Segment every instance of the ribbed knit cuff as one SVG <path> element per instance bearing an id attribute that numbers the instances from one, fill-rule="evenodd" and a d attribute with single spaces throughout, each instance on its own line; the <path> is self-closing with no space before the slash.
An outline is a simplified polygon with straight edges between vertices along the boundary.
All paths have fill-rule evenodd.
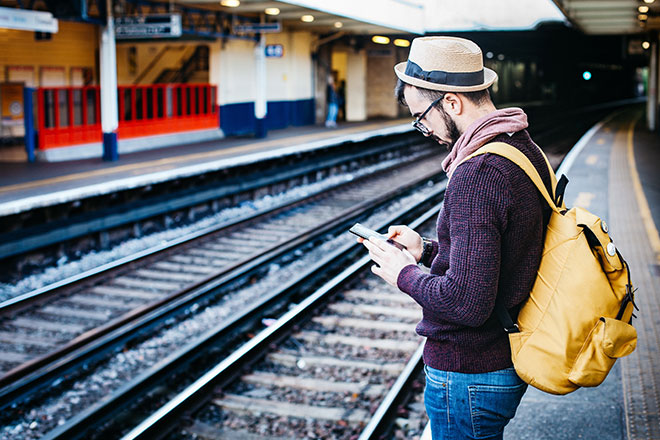
<path id="1" fill-rule="evenodd" d="M 400 272 L 397 279 L 397 287 L 402 291 L 408 294 L 410 294 L 414 292 L 416 286 L 419 286 L 419 281 L 422 276 L 426 275 L 417 265 L 411 264 L 404 267 Z"/>

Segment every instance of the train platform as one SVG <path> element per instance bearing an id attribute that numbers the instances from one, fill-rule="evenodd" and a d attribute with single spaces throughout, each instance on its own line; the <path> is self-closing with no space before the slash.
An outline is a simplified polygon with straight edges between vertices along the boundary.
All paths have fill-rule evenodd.
<path id="1" fill-rule="evenodd" d="M 273 158 L 296 154 L 386 135 L 411 131 L 410 118 L 389 120 L 375 120 L 353 123 L 340 123 L 337 128 L 330 129 L 319 125 L 288 128 L 270 131 L 267 138 L 259 139 L 248 137 L 230 137 L 218 140 L 185 144 L 175 147 L 160 148 L 122 155 L 118 162 L 103 162 L 101 158 L 62 162 L 46 162 L 22 163 L 0 160 L 0 216 L 24 212 L 31 209 L 63 203 L 185 177 L 240 165 L 245 165 Z"/>
<path id="2" fill-rule="evenodd" d="M 660 135 L 649 132 L 644 126 L 644 113 L 642 107 L 636 106 L 612 114 L 591 129 L 572 150 L 558 171 L 558 175 L 566 174 L 570 181 L 566 193 L 566 206 L 581 206 L 600 216 L 609 224 L 611 236 L 630 266 L 633 283 L 636 289 L 636 302 L 640 309 L 633 323 L 638 333 L 637 348 L 632 354 L 618 361 L 603 384 L 595 388 L 583 388 L 564 396 L 550 395 L 529 386 L 515 417 L 505 430 L 504 440 L 572 440 L 576 439 L 603 440 L 637 440 L 660 439 L 660 292 L 660 240 L 657 228 L 660 223 L 660 176 L 655 168 L 660 161 Z M 422 439 L 431 440 L 430 431 L 427 426 Z"/>

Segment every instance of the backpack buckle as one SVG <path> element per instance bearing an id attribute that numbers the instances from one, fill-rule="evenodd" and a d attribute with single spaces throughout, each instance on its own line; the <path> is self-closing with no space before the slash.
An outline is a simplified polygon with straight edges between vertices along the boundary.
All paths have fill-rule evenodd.
<path id="1" fill-rule="evenodd" d="M 517 333 L 521 332 L 520 331 L 518 324 L 513 324 L 513 327 L 504 328 L 504 331 L 508 334 Z"/>

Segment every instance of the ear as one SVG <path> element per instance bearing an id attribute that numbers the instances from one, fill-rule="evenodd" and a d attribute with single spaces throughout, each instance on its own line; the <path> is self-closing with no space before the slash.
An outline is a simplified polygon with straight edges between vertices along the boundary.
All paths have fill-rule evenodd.
<path id="1" fill-rule="evenodd" d="M 449 92 L 445 94 L 445 97 L 442 102 L 443 107 L 447 113 L 457 116 L 462 114 L 464 110 L 464 104 L 461 96 L 457 94 Z"/>

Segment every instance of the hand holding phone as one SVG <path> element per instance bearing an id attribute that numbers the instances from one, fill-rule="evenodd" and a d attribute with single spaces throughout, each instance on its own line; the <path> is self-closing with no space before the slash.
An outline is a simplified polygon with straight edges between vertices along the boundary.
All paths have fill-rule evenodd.
<path id="1" fill-rule="evenodd" d="M 357 223 L 348 230 L 353 234 L 366 240 L 369 240 L 369 238 L 374 237 L 384 240 L 388 243 L 396 247 L 401 250 L 406 248 L 405 246 L 389 238 L 385 235 L 377 232 L 364 226 L 359 223 Z"/>

